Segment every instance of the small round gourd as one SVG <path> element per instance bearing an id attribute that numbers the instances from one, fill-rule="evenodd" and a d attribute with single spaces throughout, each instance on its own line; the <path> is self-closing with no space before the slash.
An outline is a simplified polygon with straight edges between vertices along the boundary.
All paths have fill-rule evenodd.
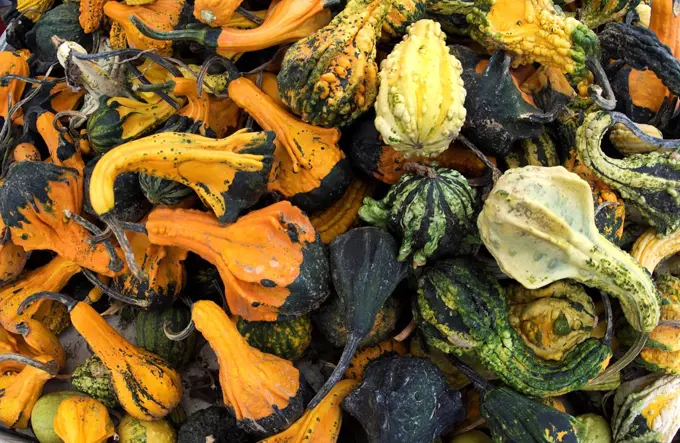
<path id="1" fill-rule="evenodd" d="M 236 324 L 238 330 L 241 335 L 246 338 L 248 344 L 266 353 L 274 354 L 287 359 L 294 359 L 300 357 L 311 343 L 311 325 L 310 316 L 307 314 L 288 321 L 271 322 L 257 321 L 250 322 L 238 317 Z"/>
<path id="2" fill-rule="evenodd" d="M 194 354 L 196 342 L 198 336 L 197 332 L 192 332 L 187 339 L 180 341 L 173 341 L 167 338 L 163 331 L 165 322 L 168 321 L 168 327 L 172 330 L 181 330 L 191 319 L 191 314 L 188 309 L 181 307 L 174 307 L 159 311 L 140 311 L 135 319 L 136 335 L 136 344 L 166 360 L 173 368 L 178 368 L 189 362 Z"/>
<path id="3" fill-rule="evenodd" d="M 462 66 L 459 60 L 450 54 L 440 24 L 431 20 L 420 20 L 408 27 L 408 33 L 381 64 L 379 76 L 380 86 L 375 106 L 376 112 L 375 126 L 382 135 L 384 141 L 406 157 L 422 156 L 429 157 L 435 156 L 447 149 L 452 141 L 457 137 L 466 117 L 464 105 L 466 94 L 462 78 Z"/>

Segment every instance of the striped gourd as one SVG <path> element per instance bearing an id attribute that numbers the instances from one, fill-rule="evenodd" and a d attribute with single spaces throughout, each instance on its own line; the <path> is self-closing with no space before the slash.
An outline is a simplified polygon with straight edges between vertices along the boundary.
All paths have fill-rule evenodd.
<path id="1" fill-rule="evenodd" d="M 450 254 L 458 249 L 467 235 L 474 228 L 474 218 L 475 194 L 465 178 L 457 171 L 443 168 L 435 169 L 419 165 L 411 164 L 410 169 L 413 173 L 405 174 L 396 184 L 392 186 L 384 199 L 380 201 L 367 197 L 358 215 L 366 222 L 387 229 L 402 239 L 399 255 L 400 262 L 411 257 L 414 266 L 422 266 L 430 259 Z"/>
<path id="2" fill-rule="evenodd" d="M 155 354 L 164 359 L 173 367 L 178 368 L 190 361 L 194 353 L 197 336 L 197 332 L 192 332 L 186 340 L 174 341 L 168 339 L 164 333 L 164 323 L 168 321 L 168 328 L 173 331 L 183 329 L 191 319 L 191 314 L 189 310 L 183 307 L 173 307 L 164 310 L 156 311 L 140 311 L 135 320 L 137 345 Z"/>

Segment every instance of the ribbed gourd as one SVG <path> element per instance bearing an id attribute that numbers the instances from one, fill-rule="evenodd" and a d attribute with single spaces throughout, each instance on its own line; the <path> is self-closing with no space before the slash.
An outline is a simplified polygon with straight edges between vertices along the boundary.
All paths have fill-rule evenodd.
<path id="1" fill-rule="evenodd" d="M 106 406 L 94 399 L 88 397 L 74 396 L 61 401 L 59 405 L 56 416 L 54 418 L 54 432 L 66 443 L 105 443 L 108 439 L 114 435 L 115 431 L 113 423 L 110 417 Z"/>
<path id="2" fill-rule="evenodd" d="M 198 337 L 196 333 L 191 334 L 185 339 L 181 341 L 173 341 L 167 338 L 163 332 L 163 327 L 167 324 L 169 328 L 174 330 L 182 328 L 191 318 L 191 312 L 186 308 L 177 305 L 160 311 L 140 311 L 135 318 L 136 344 L 150 352 L 164 359 L 175 368 L 180 368 L 189 363 L 196 352 L 195 346 Z"/>
<path id="3" fill-rule="evenodd" d="M 439 261 L 427 267 L 418 282 L 418 294 L 414 304 L 417 322 L 427 344 L 448 353 L 474 356 L 488 369 L 493 371 L 503 382 L 523 393 L 539 397 L 554 396 L 580 389 L 607 367 L 612 354 L 608 346 L 593 338 L 585 340 L 574 348 L 559 362 L 547 362 L 537 357 L 531 348 L 525 344 L 510 324 L 508 303 L 497 280 L 486 272 L 482 265 L 467 257 Z"/>
<path id="4" fill-rule="evenodd" d="M 236 321 L 236 326 L 239 332 L 248 342 L 248 344 L 258 349 L 263 352 L 276 355 L 280 357 L 292 360 L 301 356 L 310 345 L 312 338 L 312 328 L 309 314 L 305 314 L 291 320 L 278 322 L 249 322 L 239 317 Z"/>
<path id="5" fill-rule="evenodd" d="M 637 154 L 641 154 L 659 150 L 659 147 L 644 141 L 639 138 L 630 130 L 625 126 L 621 124 L 615 124 L 609 135 L 609 140 L 619 152 L 627 156 Z M 647 135 L 658 138 L 663 139 L 663 135 L 661 131 L 654 126 L 646 124 L 636 124 L 637 127 Z"/>
<path id="6" fill-rule="evenodd" d="M 423 266 L 429 260 L 455 253 L 461 245 L 466 235 L 474 230 L 475 200 L 475 193 L 463 176 L 455 170 L 440 168 L 436 169 L 419 165 L 408 168 L 412 172 L 405 175 L 393 186 L 383 200 L 379 201 L 367 196 L 358 216 L 368 223 L 389 230 L 402 240 L 398 258 L 400 261 L 411 260 L 414 267 Z"/>
<path id="7" fill-rule="evenodd" d="M 464 105 L 466 93 L 461 75 L 463 70 L 460 61 L 450 53 L 445 41 L 445 35 L 439 23 L 431 20 L 420 20 L 410 26 L 402 42 L 396 45 L 386 59 L 382 61 L 379 76 L 380 85 L 375 105 L 376 113 L 375 126 L 382 135 L 384 141 L 407 158 L 417 156 L 433 157 L 445 151 L 458 135 L 465 121 L 466 111 Z"/>
<path id="8" fill-rule="evenodd" d="M 592 331 L 596 324 L 595 307 L 591 299 L 579 284 L 567 281 L 559 281 L 540 289 L 530 290 L 518 285 L 507 286 L 505 291 L 509 304 L 509 320 L 511 325 L 537 356 L 547 360 L 560 360 L 578 344 L 590 338 Z"/>

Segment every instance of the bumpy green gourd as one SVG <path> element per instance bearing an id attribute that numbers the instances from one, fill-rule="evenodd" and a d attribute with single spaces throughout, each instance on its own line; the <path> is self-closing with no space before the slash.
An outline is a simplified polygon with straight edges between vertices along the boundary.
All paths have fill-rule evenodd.
<path id="1" fill-rule="evenodd" d="M 506 293 L 509 304 L 509 320 L 511 325 L 518 333 L 529 347 L 540 357 L 547 360 L 560 360 L 572 349 L 577 345 L 590 337 L 597 318 L 593 302 L 580 285 L 566 281 L 559 281 L 540 289 L 530 290 L 526 289 L 520 285 L 512 285 L 506 288 Z"/>
<path id="2" fill-rule="evenodd" d="M 577 345 L 559 362 L 546 362 L 538 358 L 511 327 L 508 318 L 508 304 L 497 280 L 472 258 L 467 257 L 440 261 L 426 268 L 418 283 L 418 294 L 415 304 L 416 320 L 428 344 L 445 352 L 461 355 L 470 354 L 478 359 L 486 368 L 491 370 L 504 382 L 520 392 L 539 397 L 552 396 L 580 389 L 599 374 L 607 365 L 612 354 L 609 348 L 596 339 L 588 339 Z"/>
<path id="3" fill-rule="evenodd" d="M 657 325 L 660 313 L 658 293 L 648 272 L 628 254 L 617 247 L 599 233 L 595 224 L 592 193 L 589 185 L 576 175 L 561 167 L 529 167 L 510 169 L 501 177 L 491 192 L 478 219 L 478 225 L 482 241 L 505 273 L 529 289 L 536 289 L 559 280 L 570 278 L 589 286 L 598 288 L 618 298 L 627 320 L 637 331 L 650 332 Z"/>
<path id="4" fill-rule="evenodd" d="M 307 314 L 287 321 L 273 322 L 256 321 L 250 322 L 239 317 L 236 322 L 236 326 L 240 334 L 246 338 L 248 344 L 258 349 L 263 352 L 276 355 L 288 359 L 294 359 L 300 357 L 310 345 L 312 337 L 311 334 L 312 328 L 309 314 Z"/>
<path id="5" fill-rule="evenodd" d="M 606 132 L 617 123 L 623 124 L 642 140 L 659 148 L 680 148 L 679 140 L 664 140 L 648 136 L 623 114 L 599 111 L 589 114 L 577 132 L 577 148 L 583 161 L 599 178 L 618 192 L 632 206 L 636 208 L 649 224 L 655 227 L 660 234 L 667 235 L 680 228 L 680 156 L 674 151 L 663 151 L 634 155 L 621 159 L 611 158 L 602 151 L 601 142 Z"/>
<path id="6" fill-rule="evenodd" d="M 408 27 L 408 33 L 381 64 L 379 93 L 375 104 L 376 114 L 375 125 L 386 143 L 406 157 L 421 156 L 431 157 L 439 154 L 447 149 L 452 141 L 457 137 L 465 120 L 466 111 L 464 107 L 466 93 L 461 75 L 463 70 L 461 64 L 449 51 L 440 24 L 431 20 L 420 20 Z"/>
<path id="7" fill-rule="evenodd" d="M 617 390 L 614 399 L 614 411 L 611 424 L 615 443 L 656 442 L 660 443 L 671 442 L 680 427 L 680 376 L 660 376 L 653 374 L 648 376 L 629 381 L 621 385 Z"/>
<path id="8" fill-rule="evenodd" d="M 78 390 L 87 394 L 109 407 L 115 407 L 119 405 L 110 378 L 110 373 L 108 369 L 96 355 L 93 355 L 80 365 L 76 367 L 73 373 L 71 381 L 72 385 Z"/>
<path id="9" fill-rule="evenodd" d="M 414 173 L 404 174 L 397 183 L 392 186 L 384 199 L 380 201 L 366 197 L 358 215 L 366 222 L 388 230 L 400 237 L 402 241 L 398 258 L 401 262 L 411 257 L 414 267 L 424 265 L 428 259 L 456 252 L 462 243 L 466 234 L 470 233 L 474 228 L 475 193 L 466 180 L 458 171 L 443 168 L 435 169 L 422 166 L 415 166 Z"/>

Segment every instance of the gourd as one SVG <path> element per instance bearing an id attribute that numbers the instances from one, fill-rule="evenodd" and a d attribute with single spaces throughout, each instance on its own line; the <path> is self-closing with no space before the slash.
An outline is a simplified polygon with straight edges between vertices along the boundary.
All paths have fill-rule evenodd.
<path id="1" fill-rule="evenodd" d="M 509 167 L 515 167 L 531 165 L 532 166 L 556 166 L 560 165 L 560 161 L 557 147 L 555 142 L 551 136 L 545 131 L 540 137 L 528 139 L 522 139 L 519 143 L 521 148 L 519 152 L 516 151 L 518 165 L 511 165 L 510 153 L 505 159 Z"/>
<path id="2" fill-rule="evenodd" d="M 26 85 L 26 82 L 16 79 L 11 79 L 0 83 L 0 124 L 4 124 L 5 120 L 9 118 L 8 113 L 11 107 L 10 100 L 13 107 L 20 101 Z M 0 54 L 0 76 L 10 75 L 30 76 L 29 66 L 25 59 L 19 55 L 8 51 L 2 51 Z"/>
<path id="3" fill-rule="evenodd" d="M 463 69 L 460 61 L 450 54 L 440 24 L 431 20 L 420 20 L 410 25 L 406 36 L 381 63 L 379 75 L 380 85 L 375 103 L 376 115 L 375 125 L 386 143 L 408 158 L 416 156 L 434 157 L 446 150 L 450 144 L 458 135 L 465 120 L 466 111 L 464 107 L 466 92 L 461 76 Z"/>
<path id="4" fill-rule="evenodd" d="M 256 51 L 281 44 L 294 42 L 313 33 L 327 24 L 330 18 L 330 12 L 326 8 L 330 6 L 332 2 L 328 0 L 279 0 L 271 4 L 262 24 L 254 29 L 237 29 L 229 27 L 193 29 L 189 28 L 179 30 L 155 29 L 136 17 L 130 18 L 130 23 L 137 28 L 138 32 L 150 39 L 165 41 L 187 40 L 196 42 L 206 47 L 213 49 L 219 54 L 225 57 L 233 56 L 234 52 L 245 52 Z M 225 4 L 222 8 L 229 8 Z"/>
<path id="5" fill-rule="evenodd" d="M 213 27 L 229 26 L 231 17 L 242 2 L 242 0 L 231 0 L 224 2 L 217 2 L 213 0 L 200 0 L 194 3 L 194 17 L 198 20 Z"/>
<path id="6" fill-rule="evenodd" d="M 391 3 L 380 0 L 350 0 L 341 13 L 335 16 L 327 26 L 294 44 L 286 53 L 277 78 L 280 97 L 304 122 L 323 127 L 345 127 L 374 105 L 378 90 L 377 80 L 376 47 L 384 20 L 390 10 Z"/>
<path id="7" fill-rule="evenodd" d="M 412 339 L 409 346 L 409 352 L 412 356 L 427 358 L 441 370 L 447 380 L 447 382 L 452 389 L 457 390 L 463 389 L 470 384 L 469 379 L 452 363 L 448 354 L 434 347 L 427 345 L 423 334 L 416 334 Z M 470 356 L 461 356 L 478 371 L 484 372 L 487 377 L 494 377 L 493 372 L 485 369 L 483 365 Z M 468 411 L 472 408 L 467 406 Z"/>
<path id="8" fill-rule="evenodd" d="M 122 263 L 115 250 L 108 240 L 95 244 L 89 244 L 93 234 L 69 216 L 81 212 L 83 199 L 82 178 L 74 169 L 49 163 L 30 161 L 21 161 L 10 166 L 4 181 L 0 187 L 0 215 L 11 236 L 13 243 L 28 251 L 45 249 L 54 251 L 62 257 L 82 267 L 103 275 L 112 276 L 122 268 Z"/>
<path id="9" fill-rule="evenodd" d="M 636 331 L 649 332 L 658 324 L 659 312 L 658 294 L 648 273 L 628 254 L 620 250 L 598 233 L 594 221 L 592 193 L 587 183 L 561 167 L 526 167 L 507 171 L 496 184 L 486 201 L 478 219 L 478 225 L 482 241 L 505 273 L 529 289 L 536 289 L 558 280 L 570 278 L 586 285 L 598 288 L 619 299 L 626 319 Z"/>
<path id="10" fill-rule="evenodd" d="M 50 355 L 61 369 L 65 362 L 65 355 L 64 350 L 55 334 L 42 323 L 34 318 L 42 310 L 55 303 L 51 301 L 44 301 L 36 304 L 22 314 L 17 314 L 17 309 L 22 302 L 30 296 L 41 291 L 58 291 L 65 287 L 72 276 L 80 272 L 81 268 L 72 262 L 59 256 L 57 256 L 44 266 L 24 273 L 18 280 L 0 289 L 0 325 L 9 332 L 23 335 L 23 339 L 35 355 Z"/>
<path id="11" fill-rule="evenodd" d="M 178 111 L 175 107 L 163 100 L 147 102 L 125 97 L 113 97 L 101 96 L 98 109 L 87 119 L 87 132 L 92 148 L 96 153 L 103 154 L 122 144 L 136 141 L 167 121 L 172 116 Z M 184 103 L 184 99 L 178 97 L 177 101 L 180 106 Z"/>
<path id="12" fill-rule="evenodd" d="M 231 313 L 250 321 L 276 321 L 291 319 L 316 309 L 328 295 L 328 261 L 323 248 L 308 218 L 297 208 L 286 202 L 280 202 L 268 207 L 250 212 L 231 225 L 221 226 L 215 217 L 198 211 L 158 208 L 151 212 L 145 225 L 148 237 L 153 244 L 183 248 L 196 253 L 217 267 L 225 287 L 225 296 Z M 251 269 L 261 270 L 256 274 L 252 274 Z M 197 232 L 203 240 L 197 241 Z"/>
<path id="13" fill-rule="evenodd" d="M 0 285 L 4 285 L 12 281 L 20 275 L 24 268 L 29 257 L 29 254 L 20 246 L 15 245 L 10 239 L 5 241 L 0 247 Z M 7 228 L 0 218 L 0 232 L 5 233 Z"/>
<path id="14" fill-rule="evenodd" d="M 183 326 L 192 318 L 189 309 L 178 306 L 158 311 L 140 311 L 135 318 L 136 344 L 150 352 L 164 359 L 175 368 L 180 368 L 189 363 L 196 351 L 197 333 L 190 334 L 184 341 L 173 341 L 168 339 L 162 331 L 165 324 L 174 330 Z"/>
<path id="15" fill-rule="evenodd" d="M 321 241 L 325 244 L 330 244 L 337 236 L 346 232 L 356 224 L 359 218 L 359 211 L 361 207 L 363 199 L 371 194 L 373 186 L 366 180 L 361 178 L 355 177 L 347 188 L 344 194 L 337 201 L 327 208 L 313 215 L 310 219 L 311 223 L 319 234 Z"/>
<path id="16" fill-rule="evenodd" d="M 624 125 L 616 124 L 609 134 L 609 140 L 619 152 L 627 156 L 637 154 L 643 154 L 659 150 L 658 147 L 641 140 L 631 131 L 627 129 Z M 662 132 L 654 126 L 645 124 L 636 124 L 637 127 L 646 134 L 652 137 L 663 138 Z"/>
<path id="17" fill-rule="evenodd" d="M 2 353 L 0 357 L 0 362 L 13 361 L 25 365 L 23 369 L 12 374 L 5 374 L 0 391 L 0 423 L 12 428 L 26 429 L 33 408 L 41 395 L 45 383 L 56 375 L 58 371 L 57 365 L 51 357 L 42 355 L 31 358 L 15 353 Z"/>
<path id="18" fill-rule="evenodd" d="M 616 123 L 623 124 L 640 138 L 660 148 L 676 146 L 678 142 L 674 140 L 664 140 L 648 137 L 638 129 L 633 122 L 620 113 L 608 113 L 600 111 L 588 115 L 577 133 L 577 147 L 584 164 L 592 170 L 597 177 L 610 186 L 622 196 L 628 204 L 637 209 L 645 220 L 657 229 L 660 235 L 665 236 L 676 230 L 680 225 L 677 208 L 680 204 L 680 200 L 677 196 L 678 178 L 680 171 L 680 162 L 672 151 L 654 152 L 632 156 L 621 159 L 615 159 L 608 156 L 602 151 L 600 144 L 606 132 Z"/>
<path id="19" fill-rule="evenodd" d="M 192 305 L 192 321 L 184 332 L 177 334 L 169 334 L 169 338 L 180 339 L 195 327 L 204 336 L 215 353 L 220 370 L 219 377 L 224 403 L 232 412 L 238 424 L 261 436 L 269 436 L 287 428 L 303 414 L 303 400 L 306 389 L 304 379 L 291 362 L 271 354 L 264 353 L 249 345 L 238 331 L 234 323 L 218 305 L 211 301 L 199 300 Z"/>
<path id="20" fill-rule="evenodd" d="M 167 56 L 172 54 L 172 42 L 162 41 L 146 35 L 139 30 L 137 24 L 141 23 L 147 28 L 156 32 L 171 31 L 179 22 L 181 14 L 186 0 L 157 0 L 150 4 L 132 6 L 113 1 L 106 2 L 103 7 L 104 14 L 115 23 L 119 24 L 124 32 L 129 47 L 142 50 L 155 49 L 162 55 Z"/>
<path id="21" fill-rule="evenodd" d="M 575 417 L 582 422 L 586 427 L 585 435 L 580 439 L 586 442 L 599 443 L 612 443 L 612 433 L 609 421 L 599 415 L 591 413 L 587 414 L 580 415 Z"/>
<path id="22" fill-rule="evenodd" d="M 358 351 L 351 360 L 345 373 L 345 378 L 357 380 L 361 380 L 367 366 L 374 361 L 386 356 L 403 355 L 407 353 L 407 348 L 403 343 L 392 339 L 387 339 L 374 346 L 364 348 Z"/>
<path id="23" fill-rule="evenodd" d="M 403 36 L 407 31 L 409 25 L 421 19 L 425 16 L 425 12 L 428 2 L 423 0 L 406 0 L 393 3 L 391 8 L 383 22 L 381 38 L 382 41 L 388 41 Z"/>
<path id="24" fill-rule="evenodd" d="M 155 205 L 161 205 L 170 206 L 178 204 L 186 198 L 192 195 L 193 191 L 191 188 L 175 181 L 165 179 L 142 173 L 140 173 L 138 179 L 140 188 L 149 202 Z"/>
<path id="25" fill-rule="evenodd" d="M 266 189 L 267 181 L 272 166 L 273 136 L 271 132 L 248 132 L 240 131 L 225 139 L 217 140 L 193 134 L 163 132 L 128 142 L 108 152 L 96 165 L 91 178 L 89 190 L 93 208 L 100 215 L 104 215 L 113 208 L 115 201 L 113 184 L 116 176 L 124 172 L 136 171 L 179 182 L 192 188 L 199 196 L 216 214 L 220 222 L 233 222 L 241 211 L 257 202 Z"/>
<path id="26" fill-rule="evenodd" d="M 344 310 L 345 325 L 347 332 L 346 343 L 342 354 L 332 374 L 310 402 L 308 407 L 313 408 L 320 403 L 334 385 L 341 379 L 361 341 L 365 339 L 374 325 L 378 312 L 406 274 L 405 264 L 398 261 L 396 240 L 388 233 L 373 226 L 364 228 L 356 228 L 340 236 L 330 245 L 331 275 L 339 304 Z"/>
<path id="27" fill-rule="evenodd" d="M 269 179 L 269 190 L 277 192 L 300 208 L 311 211 L 321 209 L 329 205 L 339 198 L 350 183 L 352 176 L 350 165 L 339 145 L 340 133 L 337 128 L 321 128 L 302 122 L 276 103 L 250 80 L 242 76 L 231 63 L 225 62 L 229 78 L 227 90 L 231 100 L 251 115 L 263 129 L 274 132 L 276 136 L 274 143 L 276 147 L 274 154 L 275 159 Z"/>
<path id="28" fill-rule="evenodd" d="M 179 374 L 162 359 L 146 350 L 134 346 L 126 340 L 98 313 L 88 304 L 76 301 L 59 293 L 51 292 L 45 292 L 31 295 L 19 306 L 19 314 L 32 303 L 44 299 L 50 299 L 60 302 L 68 308 L 73 326 L 81 334 L 92 350 L 101 360 L 109 371 L 114 392 L 120 404 L 127 413 L 136 418 L 147 421 L 162 418 L 175 408 L 180 401 L 183 390 Z"/>
<path id="29" fill-rule="evenodd" d="M 215 406 L 211 406 L 207 408 L 199 410 L 190 415 L 185 423 L 181 427 L 177 435 L 177 443 L 204 443 L 211 439 L 216 442 L 222 441 L 233 443 L 248 443 L 252 441 L 251 437 L 242 429 L 238 427 L 234 417 L 226 408 Z"/>
<path id="30" fill-rule="evenodd" d="M 103 10 L 106 0 L 84 0 L 80 2 L 79 11 L 79 23 L 85 33 L 89 34 L 99 29 L 102 20 L 104 16 L 104 10 Z"/>
<path id="31" fill-rule="evenodd" d="M 54 45 L 51 39 L 55 35 L 61 39 L 78 43 L 89 52 L 92 47 L 92 36 L 85 33 L 79 23 L 79 5 L 75 3 L 63 3 L 45 12 L 35 24 L 25 35 L 26 45 L 31 48 L 31 55 L 28 61 L 32 74 L 45 73 L 50 66 L 58 62 Z"/>
<path id="32" fill-rule="evenodd" d="M 660 263 L 680 251 L 680 231 L 675 231 L 666 237 L 660 237 L 655 228 L 650 228 L 640 234 L 631 248 L 631 254 L 638 263 L 652 274 Z"/>
<path id="33" fill-rule="evenodd" d="M 588 0 L 583 2 L 581 13 L 580 20 L 584 25 L 591 29 L 595 29 L 608 22 L 617 21 L 626 16 L 629 11 L 636 9 L 641 0 Z"/>
<path id="34" fill-rule="evenodd" d="M 309 315 L 305 314 L 291 320 L 279 322 L 249 322 L 239 317 L 236 321 L 236 326 L 240 334 L 245 338 L 249 345 L 256 348 L 265 353 L 276 355 L 283 358 L 293 360 L 300 357 L 310 345 L 312 338 L 312 328 Z"/>
<path id="35" fill-rule="evenodd" d="M 599 51 L 597 36 L 582 23 L 572 17 L 566 15 L 549 0 L 530 0 L 519 4 L 512 0 L 484 0 L 476 2 L 461 0 L 437 0 L 428 5 L 428 11 L 448 15 L 457 13 L 466 15 L 467 22 L 471 25 L 470 36 L 488 50 L 505 50 L 513 56 L 513 67 L 537 62 L 545 66 L 558 68 L 571 77 L 572 81 L 578 82 L 589 73 L 585 63 L 587 58 L 597 56 Z"/>
<path id="36" fill-rule="evenodd" d="M 53 6 L 53 0 L 17 0 L 16 5 L 16 11 L 22 13 L 27 17 L 34 22 L 38 20 L 42 15 L 42 14 Z"/>
<path id="37" fill-rule="evenodd" d="M 111 380 L 110 371 L 100 358 L 95 355 L 92 355 L 74 369 L 71 379 L 71 383 L 78 391 L 82 392 L 99 401 L 108 407 L 115 408 L 119 405 Z"/>
<path id="38" fill-rule="evenodd" d="M 546 362 L 537 357 L 510 325 L 508 304 L 496 279 L 487 273 L 481 265 L 467 257 L 439 261 L 427 267 L 418 282 L 418 294 L 414 304 L 415 318 L 427 344 L 443 352 L 476 357 L 487 369 L 491 370 L 506 384 L 523 393 L 539 397 L 554 396 L 580 389 L 599 374 L 607 365 L 612 354 L 608 346 L 593 338 L 585 340 L 573 349 L 559 362 Z"/>
<path id="39" fill-rule="evenodd" d="M 108 213 L 114 219 L 127 222 L 136 222 L 142 219 L 154 207 L 145 197 L 139 186 L 139 178 L 137 173 L 133 172 L 127 172 L 121 174 L 116 177 L 113 183 L 113 188 L 115 203 L 113 207 Z M 84 172 L 84 211 L 93 216 L 98 216 L 93 207 L 89 192 L 91 184 L 92 175 L 96 165 L 103 157 L 99 155 L 87 163 Z"/>
<path id="40" fill-rule="evenodd" d="M 31 429 L 37 438 L 42 443 L 62 443 L 62 439 L 54 432 L 54 417 L 56 416 L 58 407 L 62 401 L 70 397 L 82 395 L 74 391 L 58 391 L 42 395 L 32 408 L 31 415 Z"/>
<path id="41" fill-rule="evenodd" d="M 176 435 L 175 431 L 169 423 L 165 420 L 145 421 L 141 421 L 129 415 L 125 415 L 119 424 L 117 429 L 118 439 L 119 443 L 176 443 Z"/>
<path id="42" fill-rule="evenodd" d="M 680 418 L 676 412 L 680 404 L 680 377 L 674 376 L 660 376 L 653 374 L 639 378 L 624 383 L 618 388 L 614 397 L 614 410 L 611 424 L 615 442 L 651 441 L 658 442 L 670 442 L 680 427 Z"/>
<path id="43" fill-rule="evenodd" d="M 462 63 L 463 69 L 462 77 L 467 93 L 465 100 L 466 118 L 462 133 L 482 151 L 488 154 L 502 156 L 509 154 L 512 146 L 518 140 L 540 137 L 544 130 L 544 125 L 555 117 L 537 107 L 532 98 L 524 93 L 518 86 L 509 71 L 512 59 L 502 51 L 496 51 L 489 60 L 465 47 L 454 45 L 451 53 Z"/>
<path id="44" fill-rule="evenodd" d="M 459 249 L 466 235 L 474 230 L 475 194 L 465 178 L 455 170 L 440 168 L 436 169 L 417 165 L 412 165 L 405 168 L 410 172 L 400 178 L 396 184 L 391 187 L 388 193 L 381 202 L 367 197 L 358 213 L 361 219 L 373 225 L 389 230 L 402 240 L 398 257 L 399 261 L 409 260 L 414 268 L 425 265 L 428 260 L 454 253 Z"/>
<path id="45" fill-rule="evenodd" d="M 514 285 L 504 288 L 509 304 L 509 322 L 525 343 L 540 358 L 559 361 L 578 344 L 590 338 L 592 331 L 596 324 L 597 318 L 593 302 L 580 285 L 567 281 L 558 281 L 540 289 L 530 290 L 526 289 L 520 285 Z"/>
<path id="46" fill-rule="evenodd" d="M 359 421 L 367 433 L 370 442 L 394 442 L 398 441 L 409 443 L 432 441 L 440 435 L 447 427 L 464 418 L 465 414 L 460 393 L 449 388 L 443 375 L 435 365 L 426 359 L 407 356 L 391 356 L 377 360 L 368 366 L 360 385 L 344 399 L 342 407 Z"/>
<path id="47" fill-rule="evenodd" d="M 464 432 L 460 434 L 456 434 L 448 443 L 492 443 L 491 439 L 486 433 L 476 430 Z"/>
<path id="48" fill-rule="evenodd" d="M 300 418 L 287 429 L 280 433 L 260 441 L 260 443 L 282 443 L 310 441 L 321 441 L 331 443 L 335 443 L 338 439 L 342 421 L 342 413 L 341 404 L 346 397 L 359 383 L 354 380 L 341 380 L 317 406 L 312 409 L 308 409 Z"/>
<path id="49" fill-rule="evenodd" d="M 105 443 L 108 439 L 114 435 L 115 431 L 113 423 L 105 406 L 96 400 L 86 397 L 74 396 L 63 400 L 58 407 L 56 415 L 54 419 L 54 432 L 66 443 Z"/>

